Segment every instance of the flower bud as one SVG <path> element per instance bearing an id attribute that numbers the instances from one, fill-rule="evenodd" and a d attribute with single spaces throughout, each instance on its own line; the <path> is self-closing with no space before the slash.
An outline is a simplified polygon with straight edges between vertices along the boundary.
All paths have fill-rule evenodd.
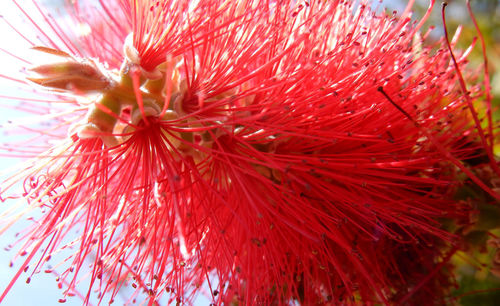
<path id="1" fill-rule="evenodd" d="M 79 93 L 86 92 L 99 91 L 105 89 L 110 85 L 110 81 L 99 69 L 95 64 L 89 61 L 82 62 L 72 59 L 65 61 L 37 66 L 30 69 L 33 72 L 37 73 L 41 77 L 28 77 L 29 80 L 42 86 L 63 90 L 74 91 Z"/>

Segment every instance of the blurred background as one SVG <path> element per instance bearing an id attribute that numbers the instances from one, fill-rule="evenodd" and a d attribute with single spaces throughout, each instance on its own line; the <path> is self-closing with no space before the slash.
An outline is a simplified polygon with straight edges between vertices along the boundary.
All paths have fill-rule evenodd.
<path id="1" fill-rule="evenodd" d="M 500 279 L 491 272 L 493 259 L 498 254 L 496 248 L 488 245 L 487 240 L 492 234 L 499 236 L 500 218 L 495 212 L 491 212 L 492 221 L 488 227 L 472 231 L 469 235 L 468 251 L 456 255 L 453 260 L 457 267 L 459 288 L 453 291 L 452 296 L 457 298 L 446 301 L 453 304 L 470 305 L 500 305 Z M 471 0 L 471 5 L 487 46 L 488 69 L 490 74 L 494 106 L 500 105 L 500 0 Z M 58 289 L 54 274 L 41 273 L 32 278 L 30 284 L 25 283 L 26 276 L 22 275 L 12 288 L 2 305 L 13 306 L 55 305 L 62 296 L 62 290 Z M 447 9 L 447 27 L 451 37 L 460 24 L 464 27 L 457 48 L 466 49 L 478 35 L 467 10 L 465 0 L 450 0 Z M 17 271 L 20 261 L 12 267 L 8 267 L 14 252 L 2 249 L 16 240 L 15 233 L 23 228 L 23 223 L 16 225 L 0 237 L 0 292 L 5 288 Z M 8 46 L 10 51 L 24 48 L 12 29 L 8 28 L 3 19 L 12 20 L 19 18 L 19 12 L 12 4 L 11 0 L 1 0 L 0 5 L 0 14 L 4 16 L 0 21 L 0 31 L 2 39 L 1 47 Z M 442 35 L 441 5 L 437 2 L 427 26 L 436 25 L 433 38 L 438 40 Z M 401 12 L 408 2 L 404 0 L 387 0 L 383 2 L 374 1 L 374 7 L 385 8 L 389 14 L 394 10 Z M 63 14 L 66 0 L 37 0 L 49 11 Z M 479 41 L 470 57 L 471 65 L 477 67 L 483 64 L 484 59 Z M 426 11 L 429 4 L 427 0 L 417 0 L 413 8 L 415 19 L 421 18 Z M 0 113 L 0 124 L 4 124 L 14 116 L 19 116 L 15 111 L 2 106 Z M 6 83 L 0 76 L 0 96 L 15 95 L 14 88 Z M 11 58 L 0 49 L 0 63 L 3 70 L 11 64 Z M 13 160 L 0 156 L 0 171 L 12 166 Z M 121 305 L 126 301 L 130 293 L 125 290 L 119 294 L 116 304 Z M 67 299 L 66 305 L 81 305 L 83 301 L 76 297 Z M 201 296 L 196 305 L 207 305 L 211 302 Z M 0 136 L 0 143 L 8 142 L 7 136 L 3 130 Z M 28 27 L 19 31 L 30 31 Z M 498 110 L 494 115 L 498 120 Z M 167 304 L 166 299 L 159 304 Z M 86 292 L 84 285 L 82 293 Z"/>

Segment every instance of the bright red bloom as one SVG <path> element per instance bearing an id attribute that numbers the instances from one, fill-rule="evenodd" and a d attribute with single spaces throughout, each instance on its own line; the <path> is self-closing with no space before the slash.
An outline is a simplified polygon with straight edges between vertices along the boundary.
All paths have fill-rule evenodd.
<path id="1" fill-rule="evenodd" d="M 468 103 L 482 95 L 477 87 L 464 96 L 457 72 L 464 68 L 467 53 L 457 59 L 458 68 L 452 65 L 445 45 L 422 47 L 421 24 L 411 23 L 409 8 L 399 17 L 375 13 L 365 3 L 355 7 L 350 1 L 287 1 L 280 3 L 261 1 L 101 1 L 100 9 L 78 3 L 71 13 L 74 22 L 90 27 L 91 33 L 75 38 L 53 19 L 46 19 L 53 31 L 42 31 L 43 51 L 57 55 L 58 62 L 33 68 L 32 82 L 64 93 L 65 115 L 52 121 L 59 134 L 68 131 L 68 137 L 35 159 L 36 164 L 6 180 L 1 195 L 27 176 L 24 196 L 31 209 L 43 208 L 44 213 L 23 239 L 22 251 L 28 255 L 17 276 L 37 256 L 36 272 L 54 252 L 75 246 L 58 281 L 68 287 L 65 296 L 75 289 L 84 260 L 94 256 L 89 290 L 83 299 L 88 303 L 92 287 L 100 290 L 99 302 L 114 298 L 123 286 L 137 288 L 133 297 L 145 290 L 151 304 L 165 293 L 179 302 L 190 302 L 203 286 L 209 286 L 213 303 L 284 304 L 296 299 L 306 305 L 341 301 L 373 303 L 426 302 L 448 289 L 437 285 L 453 281 L 443 270 L 458 238 L 442 226 L 441 219 L 461 220 L 467 217 L 467 208 L 452 198 L 460 169 L 481 185 L 461 162 L 487 154 L 491 158 L 492 139 L 470 120 L 477 115 Z M 81 233 L 70 243 L 68 232 L 78 227 Z"/>

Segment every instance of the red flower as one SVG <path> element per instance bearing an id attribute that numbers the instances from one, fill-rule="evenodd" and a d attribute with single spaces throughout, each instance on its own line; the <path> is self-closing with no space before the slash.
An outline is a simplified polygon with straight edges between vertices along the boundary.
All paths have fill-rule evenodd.
<path id="1" fill-rule="evenodd" d="M 21 240 L 27 257 L 5 294 L 30 262 L 36 262 L 35 271 L 43 267 L 52 254 L 74 246 L 57 280 L 68 288 L 64 295 L 70 295 L 79 279 L 84 261 L 92 255 L 93 261 L 85 302 L 89 301 L 92 287 L 99 290 L 99 303 L 107 295 L 112 301 L 123 286 L 130 286 L 148 294 L 150 304 L 166 293 L 178 302 L 190 302 L 203 286 L 208 286 L 213 303 L 284 304 L 294 299 L 306 304 L 362 301 L 366 303 L 426 302 L 448 290 L 436 284 L 452 283 L 451 276 L 442 271 L 453 251 L 457 238 L 443 227 L 441 219 L 462 220 L 468 213 L 453 197 L 459 168 L 481 184 L 461 162 L 477 157 L 479 151 L 491 154 L 490 143 L 479 125 L 470 124 L 469 102 L 482 94 L 476 87 L 464 96 L 457 72 L 464 68 L 465 54 L 457 60 L 457 68 L 450 64 L 450 55 L 443 45 L 436 51 L 417 43 L 421 24 L 412 24 L 408 8 L 399 18 L 373 12 L 365 3 L 358 6 L 346 1 L 273 3 L 254 1 L 112 1 L 103 3 L 99 9 L 79 4 L 70 14 L 74 21 L 90 28 L 91 33 L 77 38 L 51 17 L 46 20 L 52 31 L 37 28 L 48 48 L 35 48 L 58 57 L 56 63 L 34 67 L 29 80 L 64 94 L 65 115 L 52 121 L 55 131 L 68 130 L 68 139 L 37 157 L 34 164 L 4 182 L 2 195 L 25 178 L 25 198 L 31 211 L 40 208 L 45 212 Z M 70 231 L 79 228 L 79 236 L 69 243 Z"/>

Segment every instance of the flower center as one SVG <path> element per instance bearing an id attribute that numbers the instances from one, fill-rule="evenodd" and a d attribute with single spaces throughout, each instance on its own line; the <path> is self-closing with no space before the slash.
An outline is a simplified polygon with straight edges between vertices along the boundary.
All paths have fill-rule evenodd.
<path id="1" fill-rule="evenodd" d="M 70 127 L 70 133 L 84 139 L 100 137 L 107 147 L 114 147 L 126 141 L 142 120 L 147 123 L 147 117 L 158 117 L 162 120 L 183 121 L 182 127 L 188 128 L 187 120 L 178 120 L 181 115 L 185 115 L 181 105 L 186 87 L 186 81 L 180 77 L 179 66 L 180 60 L 170 58 L 160 65 L 153 71 L 147 71 L 140 67 L 140 59 L 136 49 L 132 45 L 131 34 L 125 41 L 124 49 L 125 59 L 120 70 L 110 70 L 92 59 L 79 59 L 61 51 L 40 47 L 34 49 L 59 56 L 61 60 L 55 63 L 40 65 L 30 70 L 38 75 L 28 79 L 42 86 L 58 90 L 72 93 L 78 96 L 96 94 L 84 120 Z M 192 139 L 197 138 L 192 135 L 188 137 L 180 132 L 170 132 L 171 144 L 180 145 L 179 138 Z"/>

